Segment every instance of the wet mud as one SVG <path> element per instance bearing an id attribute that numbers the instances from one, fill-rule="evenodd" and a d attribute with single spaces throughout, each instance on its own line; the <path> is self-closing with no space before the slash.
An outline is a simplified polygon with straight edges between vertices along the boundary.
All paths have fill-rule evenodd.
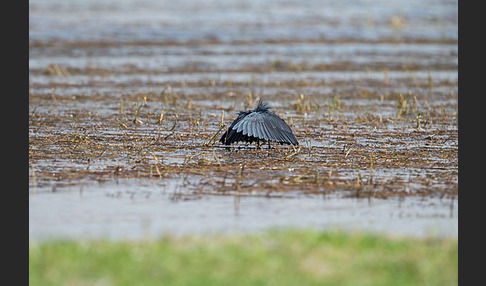
<path id="1" fill-rule="evenodd" d="M 30 190 L 49 191 L 57 185 L 73 185 L 93 181 L 111 181 L 120 178 L 149 178 L 163 182 L 168 178 L 183 178 L 187 183 L 184 196 L 219 195 L 262 195 L 286 193 L 321 193 L 338 192 L 346 196 L 369 196 L 380 197 L 417 195 L 456 196 L 458 167 L 457 82 L 457 63 L 454 55 L 440 63 L 419 63 L 410 68 L 407 61 L 385 68 L 350 62 L 345 64 L 270 62 L 252 63 L 253 55 L 262 56 L 251 44 L 221 44 L 211 42 L 196 44 L 177 44 L 178 50 L 205 55 L 205 50 L 212 50 L 214 58 L 223 57 L 229 64 L 221 69 L 196 62 L 192 66 L 181 60 L 165 71 L 126 64 L 122 58 L 110 59 L 116 67 L 81 67 L 52 63 L 41 68 L 30 68 L 29 141 Z M 260 98 L 269 102 L 275 112 L 289 124 L 300 143 L 298 148 L 275 145 L 259 149 L 241 143 L 228 149 L 217 141 L 239 110 L 253 109 Z M 54 44 L 51 48 L 68 55 L 72 50 L 101 49 L 124 55 L 127 49 L 136 51 L 155 48 L 166 53 L 174 52 L 172 46 L 142 43 L 93 45 L 69 43 Z M 264 44 L 269 49 L 283 49 L 285 53 L 298 52 L 306 43 L 288 46 L 287 42 Z M 403 51 L 393 49 L 402 43 L 387 43 L 389 57 L 396 59 Z M 308 44 L 326 55 L 327 42 Z M 455 50 L 449 43 L 433 43 L 434 49 Z M 422 49 L 407 52 L 408 56 L 420 59 Z M 37 49 L 50 49 L 46 43 L 40 47 L 32 46 L 30 52 L 35 54 Z M 357 51 L 370 48 L 356 43 Z M 241 50 L 240 54 L 225 55 L 233 50 Z M 231 64 L 232 59 L 243 64 Z M 413 45 L 430 45 L 419 43 L 409 43 Z"/>

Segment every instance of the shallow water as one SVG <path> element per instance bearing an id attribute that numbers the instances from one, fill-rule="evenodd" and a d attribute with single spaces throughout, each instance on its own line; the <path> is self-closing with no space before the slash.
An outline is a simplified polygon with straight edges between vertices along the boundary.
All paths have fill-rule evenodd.
<path id="1" fill-rule="evenodd" d="M 43 240 L 53 238 L 106 238 L 111 240 L 154 238 L 166 235 L 189 235 L 253 233 L 270 228 L 283 228 L 288 227 L 296 229 L 337 230 L 336 229 L 421 237 L 425 236 L 458 237 L 458 204 L 456 200 L 447 199 L 414 197 L 381 199 L 343 199 L 333 195 L 309 195 L 287 194 L 282 197 L 241 196 L 205 196 L 186 200 L 178 198 L 178 192 L 185 190 L 179 181 L 166 181 L 163 185 L 155 181 L 139 180 L 123 180 L 117 183 L 107 183 L 56 188 L 55 192 L 41 192 L 29 195 L 29 235 L 31 240 Z"/>
<path id="2" fill-rule="evenodd" d="M 458 210 L 457 195 L 458 18 L 457 0 L 372 1 L 364 0 L 318 2 L 314 1 L 184 1 L 86 1 L 34 0 L 29 2 L 29 235 L 32 241 L 63 237 L 84 238 L 137 239 L 165 235 L 252 232 L 275 227 L 360 230 L 399 235 L 457 237 Z M 290 150 L 227 149 L 203 146 L 218 130 L 223 110 L 227 124 L 242 110 L 250 108 L 259 97 L 269 100 L 275 111 L 290 124 L 301 145 L 300 153 L 289 157 Z M 241 166 L 245 167 L 240 186 L 236 182 Z"/>
<path id="3" fill-rule="evenodd" d="M 251 41 L 266 39 L 326 37 L 326 39 L 347 38 L 375 39 L 385 37 L 430 38 L 457 38 L 457 20 L 458 16 L 457 1 L 416 0 L 410 1 L 378 1 L 360 0 L 343 2 L 339 1 L 327 1 L 323 3 L 311 0 L 295 2 L 281 1 L 210 1 L 149 1 L 139 2 L 129 0 L 119 1 L 85 1 L 78 3 L 72 1 L 46 0 L 42 1 L 29 1 L 29 39 L 42 41 L 58 38 L 80 41 L 104 41 L 114 39 L 125 41 L 144 41 L 158 39 L 185 41 L 215 38 L 224 41 L 232 41 L 236 40 Z"/>

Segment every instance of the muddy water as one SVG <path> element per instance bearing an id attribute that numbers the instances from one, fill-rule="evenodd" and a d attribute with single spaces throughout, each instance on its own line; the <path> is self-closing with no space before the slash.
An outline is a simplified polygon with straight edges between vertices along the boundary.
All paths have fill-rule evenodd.
<path id="1" fill-rule="evenodd" d="M 143 1 L 78 1 L 29 1 L 29 174 L 30 238 L 35 239 L 54 237 L 81 237 L 138 238 L 168 234 L 199 234 L 217 232 L 251 231 L 280 226 L 364 230 L 419 236 L 429 235 L 457 236 L 458 163 L 457 152 L 458 51 L 457 1 L 332 1 L 324 5 L 313 1 L 288 2 L 234 1 Z M 247 147 L 226 149 L 210 140 L 219 130 L 222 115 L 224 124 L 230 123 L 238 111 L 253 108 L 259 97 L 270 101 L 274 111 L 290 124 L 300 144 L 300 149 L 284 148 L 255 150 Z"/>

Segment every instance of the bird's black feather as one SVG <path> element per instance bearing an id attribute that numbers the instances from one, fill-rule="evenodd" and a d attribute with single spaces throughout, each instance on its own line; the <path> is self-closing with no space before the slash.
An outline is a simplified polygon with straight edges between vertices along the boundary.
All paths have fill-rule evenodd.
<path id="1" fill-rule="evenodd" d="M 237 118 L 232 122 L 227 131 L 225 131 L 220 140 L 221 143 L 228 145 L 239 142 L 247 142 L 251 143 L 259 140 L 270 141 L 275 141 L 282 144 L 290 144 L 297 145 L 299 144 L 292 132 L 291 128 L 279 117 L 275 113 L 271 112 L 268 103 L 259 101 L 257 106 L 255 109 L 246 111 L 240 111 Z"/>

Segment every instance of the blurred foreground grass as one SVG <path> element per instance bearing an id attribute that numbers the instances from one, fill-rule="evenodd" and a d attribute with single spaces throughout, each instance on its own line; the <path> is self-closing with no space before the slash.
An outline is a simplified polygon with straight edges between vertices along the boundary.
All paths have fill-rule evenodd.
<path id="1" fill-rule="evenodd" d="M 359 233 L 302 231 L 269 231 L 258 235 L 209 236 L 176 238 L 168 237 L 152 241 L 129 242 L 91 241 L 59 241 L 39 243 L 31 242 L 29 246 L 29 285 L 458 285 L 458 240 L 454 239 L 427 238 L 423 239 L 391 237 Z"/>

